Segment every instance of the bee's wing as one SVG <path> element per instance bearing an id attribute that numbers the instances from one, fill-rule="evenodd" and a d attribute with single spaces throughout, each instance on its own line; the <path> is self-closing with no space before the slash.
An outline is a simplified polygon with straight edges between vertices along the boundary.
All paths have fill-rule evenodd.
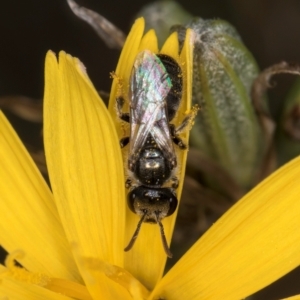
<path id="1" fill-rule="evenodd" d="M 154 54 L 146 50 L 138 54 L 133 67 L 131 75 L 130 116 L 131 131 L 130 140 L 130 155 L 132 156 L 136 155 L 144 144 L 149 134 L 151 134 L 162 151 L 167 154 L 167 158 L 174 158 L 175 155 L 170 133 L 168 121 L 166 101 L 165 100 L 172 86 L 171 81 L 165 68 L 159 58 Z"/>
<path id="2" fill-rule="evenodd" d="M 177 163 L 174 149 L 173 142 L 170 132 L 168 120 L 168 119 L 164 117 L 157 121 L 157 122 L 153 128 L 152 129 L 152 135 L 159 148 L 163 151 L 165 158 L 169 161 L 171 168 L 175 167 Z"/>

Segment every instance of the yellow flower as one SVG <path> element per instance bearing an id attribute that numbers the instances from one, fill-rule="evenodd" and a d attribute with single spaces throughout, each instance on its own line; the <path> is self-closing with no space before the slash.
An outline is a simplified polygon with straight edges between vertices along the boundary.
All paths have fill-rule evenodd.
<path id="1" fill-rule="evenodd" d="M 132 28 L 121 56 L 112 90 L 109 113 L 86 75 L 84 67 L 78 60 L 64 53 L 60 54 L 58 64 L 53 52 L 48 52 L 46 60 L 45 114 L 44 126 L 45 146 L 51 184 L 51 192 L 4 115 L 0 113 L 0 192 L 1 198 L 0 243 L 9 253 L 5 266 L 0 266 L 0 296 L 12 299 L 166 299 L 242 299 L 279 278 L 300 264 L 300 210 L 299 191 L 300 157 L 280 169 L 243 198 L 218 221 L 180 260 L 169 272 L 162 277 L 166 256 L 162 249 L 158 227 L 145 224 L 133 249 L 126 254 L 123 250 L 136 226 L 138 218 L 126 208 L 122 157 L 119 145 L 117 130 L 122 134 L 120 124 L 115 117 L 113 105 L 118 92 L 126 93 L 132 64 L 136 53 L 146 48 L 157 53 L 155 34 L 150 32 L 143 37 L 144 23 L 140 18 Z M 189 109 L 191 49 L 189 35 L 179 60 L 184 71 L 185 85 L 185 99 L 178 118 L 182 117 L 182 111 Z M 171 36 L 161 51 L 174 55 L 172 48 L 176 50 L 176 36 Z M 171 236 L 175 215 L 163 220 L 168 241 Z M 25 269 L 16 267 L 13 262 L 14 258 L 18 260 Z M 124 91 L 119 90 L 118 79 L 122 79 Z M 180 153 L 179 159 L 184 167 L 184 154 Z"/>

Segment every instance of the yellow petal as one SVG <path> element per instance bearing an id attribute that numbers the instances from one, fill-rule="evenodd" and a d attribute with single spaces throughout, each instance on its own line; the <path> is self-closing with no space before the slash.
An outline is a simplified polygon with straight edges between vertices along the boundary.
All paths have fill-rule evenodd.
<path id="1" fill-rule="evenodd" d="M 91 282 L 87 281 L 87 287 L 90 293 L 93 297 L 93 299 L 100 299 L 113 300 L 118 299 L 127 300 L 131 300 L 132 298 L 128 292 L 128 291 L 118 284 L 113 281 L 109 279 L 103 274 L 100 272 L 95 272 L 93 275 L 93 282 Z"/>
<path id="2" fill-rule="evenodd" d="M 92 299 L 85 285 L 68 280 L 59 278 L 52 278 L 42 273 L 34 272 L 30 272 L 24 268 L 16 265 L 15 260 L 20 251 L 15 251 L 15 253 L 10 254 L 6 257 L 5 262 L 5 267 L 0 265 L 0 278 L 10 278 L 15 280 L 37 285 L 55 292 L 61 294 L 81 300 L 92 300 Z"/>
<path id="3" fill-rule="evenodd" d="M 113 277 L 118 278 L 123 277 L 119 271 L 121 268 L 113 266 L 97 259 L 91 258 L 87 258 L 77 257 L 78 265 L 81 273 L 85 279 L 86 285 L 93 299 L 103 299 L 110 300 L 121 299 L 128 300 L 132 299 L 132 298 L 128 290 L 121 284 L 112 279 Z"/>
<path id="4" fill-rule="evenodd" d="M 70 300 L 74 299 L 56 293 L 37 285 L 28 283 L 21 281 L 16 280 L 12 278 L 8 277 L 2 275 L 1 272 L 5 272 L 5 267 L 0 264 L 0 298 L 2 299 L 25 300 L 23 299 L 30 300 Z"/>
<path id="5" fill-rule="evenodd" d="M 300 295 L 296 295 L 294 296 L 282 299 L 283 300 L 300 300 Z"/>
<path id="6" fill-rule="evenodd" d="M 95 257 L 111 263 L 122 266 L 123 260 L 124 230 L 125 219 L 124 180 L 121 154 L 116 133 L 110 115 L 87 76 L 83 66 L 79 60 L 61 52 L 59 56 L 59 64 L 53 52 L 48 52 L 46 59 L 46 70 L 44 108 L 44 131 L 46 156 L 52 188 L 59 213 L 69 241 L 77 246 L 81 255 L 89 257 Z"/>
<path id="7" fill-rule="evenodd" d="M 300 169 L 300 156 L 277 171 L 249 193 L 225 214 L 188 252 L 161 281 L 154 291 L 151 300 L 159 295 L 168 299 L 243 299 L 273 282 L 296 267 L 300 265 L 300 217 L 299 185 Z"/>
<path id="8" fill-rule="evenodd" d="M 2 112 L 0 112 L 0 179 L 1 207 L 0 228 L 1 244 L 9 253 L 20 248 L 25 254 L 21 262 L 24 267 L 33 272 L 41 272 L 53 277 L 59 277 L 77 281 L 82 281 L 74 261 L 63 229 L 59 219 L 52 195 L 49 189 L 37 168 Z"/>
<path id="9" fill-rule="evenodd" d="M 165 54 L 171 56 L 178 61 L 179 55 L 179 48 L 178 37 L 177 32 L 173 32 L 168 38 L 162 47 L 160 53 Z"/>
<path id="10" fill-rule="evenodd" d="M 138 52 L 140 52 L 144 50 L 149 50 L 154 53 L 158 53 L 159 50 L 158 47 L 157 37 L 154 30 L 149 30 L 143 37 L 141 40 L 141 43 L 140 43 Z M 132 66 L 131 67 L 132 69 Z"/>
<path id="11" fill-rule="evenodd" d="M 57 293 L 59 293 L 80 300 L 93 300 L 86 287 L 80 284 L 70 281 L 65 280 L 58 278 L 51 278 L 47 284 L 45 285 L 45 289 L 46 288 Z"/>

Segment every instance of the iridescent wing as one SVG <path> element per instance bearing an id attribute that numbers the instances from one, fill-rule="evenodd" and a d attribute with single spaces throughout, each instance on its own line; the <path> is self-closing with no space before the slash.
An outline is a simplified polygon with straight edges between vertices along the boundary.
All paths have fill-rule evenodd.
<path id="1" fill-rule="evenodd" d="M 131 86 L 130 103 L 130 122 L 131 126 L 130 143 L 130 160 L 134 161 L 136 155 L 144 145 L 149 134 L 151 134 L 153 138 L 168 160 L 176 163 L 176 158 L 170 132 L 167 110 L 166 98 L 172 86 L 171 80 L 164 66 L 158 57 L 150 51 L 146 50 L 138 54 L 132 70 L 130 82 Z"/>

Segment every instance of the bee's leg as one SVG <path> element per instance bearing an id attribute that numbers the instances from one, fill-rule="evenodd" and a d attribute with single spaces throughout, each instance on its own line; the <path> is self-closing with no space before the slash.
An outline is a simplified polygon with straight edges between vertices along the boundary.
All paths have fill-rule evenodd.
<path id="1" fill-rule="evenodd" d="M 124 102 L 125 102 L 124 98 L 120 96 L 121 97 L 117 97 L 116 100 L 117 105 L 116 105 L 118 117 L 123 121 L 129 123 L 129 113 L 123 113 L 122 109 L 123 109 Z M 125 147 L 129 142 L 130 138 L 127 136 L 124 137 L 120 139 L 120 144 L 121 148 Z"/>
<path id="2" fill-rule="evenodd" d="M 129 177 L 128 177 L 125 182 L 125 185 L 126 189 L 130 189 L 131 190 L 137 187 L 138 185 L 136 181 Z"/>
<path id="3" fill-rule="evenodd" d="M 180 137 L 178 135 L 176 132 L 176 129 L 174 125 L 172 124 L 170 124 L 170 131 L 173 142 L 182 150 L 188 149 L 187 148 L 187 147 Z"/>
<path id="4" fill-rule="evenodd" d="M 193 120 L 193 116 L 191 115 L 189 115 L 185 117 L 182 122 L 177 128 L 176 126 L 175 133 L 177 135 L 183 133 L 187 128 L 188 130 L 188 128 Z"/>
<path id="5" fill-rule="evenodd" d="M 129 113 L 125 113 L 122 111 L 125 101 L 123 97 L 121 96 L 120 96 L 116 98 L 116 104 L 117 102 L 116 108 L 117 106 L 117 112 L 118 116 L 121 120 L 126 122 L 129 123 L 130 121 Z"/>
<path id="6" fill-rule="evenodd" d="M 125 100 L 122 95 L 123 93 L 123 79 L 114 72 L 111 72 L 110 75 L 115 81 L 116 79 L 117 87 L 117 95 L 121 95 L 116 97 L 116 106 L 118 117 L 122 120 L 128 123 L 129 123 L 129 113 L 123 113 L 123 111 L 122 111 L 125 101 Z"/>
<path id="7" fill-rule="evenodd" d="M 131 178 L 127 178 L 126 182 L 125 183 L 125 187 L 128 189 L 132 187 L 132 179 Z"/>
<path id="8" fill-rule="evenodd" d="M 192 127 L 194 123 L 194 120 L 199 110 L 200 109 L 198 105 L 194 105 L 192 108 L 183 120 L 181 124 L 176 128 L 175 133 L 177 135 L 182 133 L 186 130 L 191 130 Z"/>
<path id="9" fill-rule="evenodd" d="M 123 148 L 129 143 L 130 139 L 127 135 L 126 137 L 121 138 L 120 140 L 120 144 L 121 148 Z"/>
<path id="10" fill-rule="evenodd" d="M 177 127 L 175 128 L 176 127 L 172 124 L 170 124 L 170 129 L 173 141 L 181 150 L 187 149 L 187 147 L 180 137 L 179 138 L 179 134 L 183 133 L 186 130 L 190 130 L 192 127 L 194 123 L 194 120 L 196 116 L 199 109 L 199 108 L 196 104 L 190 111 L 187 116 L 183 119 L 182 123 Z"/>
<path id="11" fill-rule="evenodd" d="M 179 181 L 177 177 L 175 177 L 175 176 L 171 178 L 172 184 L 172 188 L 177 189 L 179 185 Z"/>

